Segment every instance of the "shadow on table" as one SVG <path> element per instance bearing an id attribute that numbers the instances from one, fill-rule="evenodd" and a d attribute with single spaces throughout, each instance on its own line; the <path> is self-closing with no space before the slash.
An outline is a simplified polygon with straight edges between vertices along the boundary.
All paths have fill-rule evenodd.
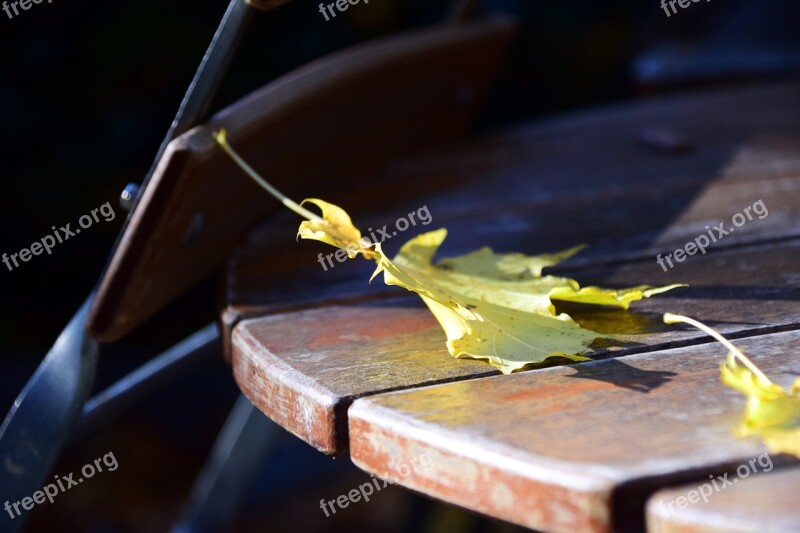
<path id="1" fill-rule="evenodd" d="M 566 377 L 581 379 L 587 379 L 607 382 L 623 388 L 638 392 L 647 393 L 669 382 L 677 373 L 666 371 L 653 371 L 643 370 L 632 366 L 618 359 L 608 359 L 599 364 L 581 364 L 571 367 L 577 372 Z"/>

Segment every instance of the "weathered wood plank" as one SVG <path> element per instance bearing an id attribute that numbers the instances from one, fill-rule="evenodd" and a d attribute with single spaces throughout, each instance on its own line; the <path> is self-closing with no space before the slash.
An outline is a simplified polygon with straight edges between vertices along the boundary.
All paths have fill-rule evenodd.
<path id="1" fill-rule="evenodd" d="M 262 317 L 241 322 L 233 331 L 232 370 L 239 386 L 259 409 L 307 442 L 329 454 L 347 453 L 346 410 L 355 398 L 378 393 L 488 375 L 494 371 L 484 363 L 465 359 L 453 360 L 446 351 L 443 331 L 415 295 L 405 298 L 374 303 L 358 303 Z M 579 306 L 565 307 L 583 327 L 620 337 L 620 344 L 597 342 L 597 357 L 609 357 L 700 341 L 704 336 L 695 330 L 671 327 L 660 323 L 663 311 L 688 314 L 715 326 L 722 332 L 736 336 L 797 325 L 800 307 L 800 240 L 782 245 L 720 251 L 697 257 L 666 273 L 649 261 L 583 271 L 577 279 L 585 284 L 623 286 L 641 283 L 662 284 L 686 282 L 691 286 L 635 304 L 632 312 L 593 309 Z M 304 293 L 297 294 L 297 287 L 288 287 L 286 295 L 300 305 Z"/>
<path id="2" fill-rule="evenodd" d="M 349 410 L 351 458 L 359 467 L 389 480 L 437 498 L 528 527 L 550 531 L 638 531 L 644 528 L 644 506 L 647 497 L 659 488 L 725 474 L 766 452 L 758 439 L 737 439 L 730 433 L 744 410 L 744 397 L 720 383 L 719 366 L 726 353 L 717 343 L 695 346 L 468 381 L 357 399 Z M 793 331 L 742 339 L 736 342 L 777 382 L 786 387 L 800 370 L 795 355 L 800 347 L 800 332 Z M 399 473 L 398 466 L 424 454 L 432 468 Z M 800 464 L 795 458 L 779 455 L 770 457 L 775 468 Z"/>
<path id="3" fill-rule="evenodd" d="M 438 183 L 459 184 L 451 196 L 434 198 L 431 205 L 442 209 L 448 207 L 459 212 L 488 205 L 523 205 L 537 199 L 560 200 L 581 192 L 592 194 L 605 191 L 610 184 L 619 187 L 633 186 L 668 187 L 676 182 L 702 184 L 718 177 L 731 181 L 796 175 L 800 169 L 797 128 L 800 118 L 800 86 L 783 84 L 760 87 L 750 86 L 669 96 L 591 110 L 581 110 L 569 115 L 527 124 L 497 133 L 447 151 L 395 163 L 392 172 L 399 180 L 425 180 L 427 193 Z M 685 154 L 665 155 L 655 150 L 644 148 L 638 140 L 642 132 L 654 127 L 675 131 L 690 140 L 693 150 Z M 491 177 L 492 187 L 486 187 L 486 177 Z"/>
<path id="4" fill-rule="evenodd" d="M 737 477 L 731 479 L 736 485 L 718 483 L 716 488 L 710 484 L 702 493 L 710 495 L 698 500 L 695 494 L 690 502 L 688 494 L 692 491 L 699 491 L 698 485 L 690 485 L 659 491 L 650 498 L 647 505 L 647 531 L 654 533 L 704 533 L 793 532 L 800 531 L 800 508 L 798 504 L 798 489 L 800 485 L 800 468 L 790 468 L 770 473 L 764 473 L 769 466 L 768 460 L 760 458 L 753 466 L 759 469 L 762 473 L 741 478 Z M 676 502 L 680 497 L 685 500 Z"/>
<path id="5" fill-rule="evenodd" d="M 324 308 L 245 321 L 234 330 L 233 370 L 236 381 L 243 393 L 265 414 L 288 430 L 325 453 L 339 455 L 347 453 L 347 409 L 354 398 L 379 391 L 414 387 L 422 383 L 437 383 L 459 378 L 493 374 L 491 368 L 477 361 L 463 361 L 458 364 L 447 353 L 439 326 L 425 309 L 411 307 L 413 301 L 404 301 L 409 307 L 395 305 Z"/>

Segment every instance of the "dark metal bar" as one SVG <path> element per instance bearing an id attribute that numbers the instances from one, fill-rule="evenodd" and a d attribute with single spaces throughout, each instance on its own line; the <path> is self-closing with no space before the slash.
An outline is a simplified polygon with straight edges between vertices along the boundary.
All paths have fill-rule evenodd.
<path id="1" fill-rule="evenodd" d="M 102 392 L 87 401 L 83 408 L 83 412 L 71 437 L 71 441 L 77 441 L 89 434 L 96 432 L 102 425 L 115 418 L 148 395 L 177 377 L 184 374 L 194 365 L 203 360 L 220 354 L 221 348 L 217 324 L 210 324 L 139 368 Z"/>
<path id="2" fill-rule="evenodd" d="M 246 0 L 231 0 L 188 88 L 153 161 L 138 190 L 144 191 L 168 147 L 169 143 L 177 137 L 203 121 L 206 117 L 213 99 L 253 15 L 258 12 L 257 8 L 250 6 Z M 129 213 L 114 246 L 115 251 L 118 247 L 135 210 L 141 195 L 129 199 Z M 112 253 L 106 266 L 107 269 L 114 254 Z"/>
<path id="3" fill-rule="evenodd" d="M 0 428 L 0 506 L 7 501 L 14 503 L 30 496 L 44 485 L 69 433 L 80 413 L 81 408 L 90 391 L 95 377 L 99 345 L 85 334 L 85 322 L 93 295 L 91 295 L 69 323 L 16 400 Z M 15 531 L 22 527 L 27 513 L 17 517 L 0 517 L 0 531 Z"/>
<path id="4" fill-rule="evenodd" d="M 215 95 L 252 17 L 256 11 L 244 0 L 231 0 L 229 5 L 186 92 L 177 112 L 157 153 L 153 163 L 142 185 L 142 190 L 160 162 L 170 142 L 204 120 Z"/>
<path id="5" fill-rule="evenodd" d="M 180 515 L 178 523 L 172 530 L 178 533 L 211 533 L 228 529 L 247 491 L 255 480 L 260 468 L 285 432 L 262 414 L 244 396 L 240 395 L 225 424 L 201 473 L 195 483 L 190 496 Z"/>

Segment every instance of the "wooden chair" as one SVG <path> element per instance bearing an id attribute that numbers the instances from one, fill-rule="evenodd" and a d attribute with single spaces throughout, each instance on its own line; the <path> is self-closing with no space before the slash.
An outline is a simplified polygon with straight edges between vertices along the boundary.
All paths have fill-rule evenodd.
<path id="1" fill-rule="evenodd" d="M 122 196 L 132 209 L 98 286 L 73 319 L 19 397 L 0 430 L 0 498 L 16 502 L 41 487 L 68 437 L 88 432 L 171 375 L 181 372 L 194 360 L 220 347 L 217 326 L 206 327 L 109 389 L 89 399 L 98 359 L 99 343 L 116 342 L 227 260 L 250 228 L 276 209 L 249 180 L 238 173 L 211 141 L 210 131 L 224 126 L 239 149 L 255 165 L 270 168 L 271 179 L 292 194 L 311 190 L 326 195 L 363 185 L 380 170 L 406 154 L 430 150 L 465 134 L 509 47 L 516 24 L 507 18 L 472 22 L 476 1 L 457 2 L 446 24 L 376 40 L 323 57 L 271 83 L 210 118 L 204 126 L 193 127 L 204 121 L 207 108 L 255 8 L 269 9 L 286 2 L 232 0 L 149 173 L 141 187 L 127 187 Z M 270 434 L 249 403 L 243 400 L 234 409 L 177 527 L 212 531 L 225 524 L 236 504 L 231 486 L 242 486 L 263 453 L 259 446 Z"/>

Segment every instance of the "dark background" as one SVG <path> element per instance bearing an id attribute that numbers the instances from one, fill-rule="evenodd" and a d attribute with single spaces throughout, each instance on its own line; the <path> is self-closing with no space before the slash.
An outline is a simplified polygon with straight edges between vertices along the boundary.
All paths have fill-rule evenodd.
<path id="1" fill-rule="evenodd" d="M 181 0 L 56 1 L 35 5 L 10 20 L 0 11 L 0 145 L 2 185 L 0 196 L 0 253 L 14 253 L 68 222 L 75 226 L 79 217 L 110 201 L 118 215 L 113 222 L 99 222 L 46 255 L 38 256 L 11 272 L 0 263 L 0 409 L 4 412 L 98 278 L 125 215 L 116 202 L 125 183 L 141 181 L 227 3 Z M 478 131 L 579 108 L 640 97 L 645 94 L 736 80 L 793 75 L 800 57 L 796 25 L 800 15 L 796 3 L 781 0 L 758 6 L 755 0 L 697 3 L 668 18 L 656 1 L 624 0 L 619 2 L 487 0 L 485 11 L 515 13 L 523 23 L 523 34 L 476 127 Z M 161 531 L 172 522 L 237 392 L 228 368 L 220 361 L 210 361 L 97 435 L 68 449 L 56 472 L 68 472 L 112 450 L 120 468 L 32 512 L 28 530 Z M 424 515 L 428 529 L 442 524 L 467 530 L 504 530 L 506 526 L 425 501 L 398 489 L 344 517 L 325 520 L 315 501 L 343 493 L 364 477 L 346 462 L 332 462 L 300 443 L 287 438 L 251 498 L 238 529 L 259 531 L 259 524 L 290 524 L 303 530 L 402 530 Z M 213 108 L 221 108 L 280 75 L 327 52 L 374 37 L 442 21 L 447 2 L 426 0 L 375 0 L 357 5 L 328 23 L 318 12 L 318 2 L 301 0 L 255 19 Z M 214 319 L 215 279 L 211 279 L 102 357 L 98 387 L 107 385 L 190 332 Z M 689 76 L 652 77 L 664 57 L 680 58 Z M 715 66 L 732 64 L 737 68 L 715 71 Z"/>

